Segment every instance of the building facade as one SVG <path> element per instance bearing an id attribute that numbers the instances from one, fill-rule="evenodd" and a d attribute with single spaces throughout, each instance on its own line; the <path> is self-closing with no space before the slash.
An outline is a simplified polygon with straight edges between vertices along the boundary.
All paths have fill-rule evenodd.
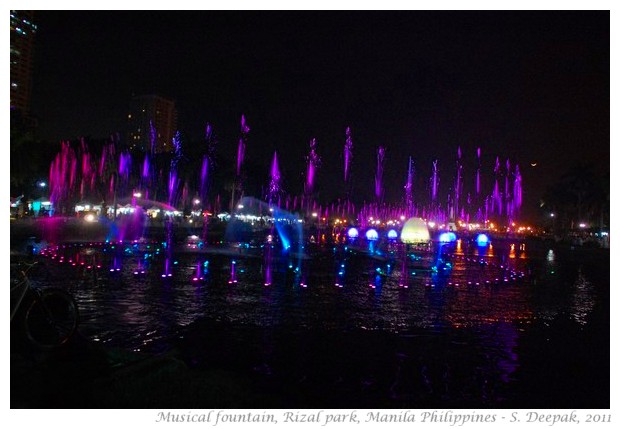
<path id="1" fill-rule="evenodd" d="M 127 139 L 128 145 L 131 149 L 146 152 L 167 152 L 173 150 L 172 140 L 176 131 L 177 123 L 177 113 L 174 101 L 158 95 L 144 95 L 134 97 L 131 101 L 130 111 L 127 116 L 127 122 L 128 126 Z"/>
<path id="2" fill-rule="evenodd" d="M 11 113 L 18 113 L 24 120 L 30 116 L 30 108 L 32 84 L 33 56 L 35 35 L 37 31 L 37 27 L 33 21 L 34 11 L 20 11 L 10 10 L 10 17 L 11 24 L 10 37 L 10 103 Z"/>

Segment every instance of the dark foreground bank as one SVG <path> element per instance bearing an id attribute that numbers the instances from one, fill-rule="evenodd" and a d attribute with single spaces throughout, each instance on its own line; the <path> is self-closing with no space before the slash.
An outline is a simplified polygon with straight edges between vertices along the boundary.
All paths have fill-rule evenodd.
<path id="1" fill-rule="evenodd" d="M 609 408 L 609 346 L 605 331 L 579 330 L 573 324 L 559 318 L 551 323 L 535 323 L 524 328 L 517 347 L 519 365 L 504 374 L 492 373 L 484 355 L 466 330 L 452 331 L 440 336 L 420 330 L 401 335 L 369 331 L 342 333 L 317 330 L 277 331 L 203 319 L 180 331 L 172 349 L 157 353 L 136 353 L 106 348 L 78 336 L 70 345 L 51 354 L 36 353 L 21 345 L 11 344 L 11 408 L 436 408 Z"/>

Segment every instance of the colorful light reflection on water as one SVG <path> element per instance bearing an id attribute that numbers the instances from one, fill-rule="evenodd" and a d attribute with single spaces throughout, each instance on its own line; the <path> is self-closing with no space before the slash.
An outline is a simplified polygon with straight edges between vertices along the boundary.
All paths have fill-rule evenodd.
<path id="1" fill-rule="evenodd" d="M 463 366 L 479 372 L 481 389 L 488 383 L 512 383 L 522 364 L 519 350 L 522 335 L 532 324 L 569 315 L 577 330 L 589 325 L 592 313 L 601 301 L 600 291 L 588 272 L 560 262 L 556 251 L 521 242 L 494 240 L 493 246 L 479 247 L 473 238 L 460 238 L 457 243 L 442 244 L 440 257 L 451 266 L 448 270 L 432 270 L 438 249 L 423 250 L 414 246 L 385 248 L 378 246 L 372 255 L 360 245 L 335 245 L 309 249 L 299 266 L 294 262 L 297 258 L 269 244 L 243 247 L 211 246 L 206 250 L 182 251 L 179 246 L 169 259 L 162 243 L 132 242 L 68 243 L 42 251 L 55 278 L 64 285 L 72 284 L 81 310 L 81 334 L 106 344 L 137 351 L 157 351 L 168 348 L 180 329 L 204 317 L 236 326 L 254 326 L 266 332 L 277 330 L 304 333 L 319 329 L 344 335 L 348 332 L 384 332 L 402 339 L 403 369 L 417 367 L 408 353 L 426 353 L 421 365 L 433 365 L 435 358 L 418 347 L 421 341 L 437 353 L 445 349 L 437 345 L 451 338 L 450 349 L 464 359 Z M 166 262 L 176 263 L 173 278 L 159 278 Z M 465 385 L 451 380 L 449 388 L 463 390 Z M 120 271 L 108 272 L 110 266 L 119 267 Z M 439 362 L 448 362 L 438 355 Z"/>
<path id="2" fill-rule="evenodd" d="M 442 260 L 449 263 L 449 270 L 433 270 L 434 252 L 409 251 L 407 258 L 399 257 L 402 253 L 377 251 L 373 256 L 350 247 L 336 246 L 337 252 L 319 251 L 303 259 L 300 266 L 291 264 L 291 255 L 281 253 L 270 246 L 245 249 L 233 257 L 222 248 L 203 254 L 197 263 L 195 253 L 164 253 L 164 258 L 152 258 L 144 243 L 138 248 L 124 243 L 94 243 L 90 246 L 82 243 L 49 249 L 45 254 L 58 263 L 55 269 L 65 271 L 64 277 L 83 278 L 84 263 L 95 270 L 97 265 L 109 266 L 114 276 L 98 271 L 95 284 L 77 290 L 78 298 L 85 306 L 84 329 L 105 340 L 139 346 L 143 335 L 154 330 L 163 337 L 171 320 L 191 321 L 205 315 L 237 319 L 258 325 L 288 323 L 298 326 L 308 326 L 316 322 L 305 314 L 316 314 L 322 325 L 339 329 L 345 326 L 396 331 L 412 327 L 469 326 L 506 321 L 529 320 L 534 317 L 527 274 L 529 258 L 510 258 L 512 242 L 501 253 L 496 246 L 483 253 L 473 244 L 462 243 L 460 252 L 442 250 Z M 139 315 L 125 314 L 123 318 L 133 320 L 138 326 L 131 330 L 135 337 L 117 336 L 120 327 L 115 325 L 114 309 L 125 305 L 138 310 Z M 269 307 L 261 305 L 262 290 L 256 285 L 269 285 L 278 291 L 279 300 L 272 300 Z M 197 295 L 192 283 L 199 279 L 205 289 Z M 290 307 L 286 297 L 296 297 L 304 302 Z M 271 318 L 272 306 L 280 307 L 278 320 Z M 170 287 L 165 287 L 156 277 L 162 273 Z M 368 296 L 366 287 L 369 277 L 374 296 Z M 173 301 L 161 302 L 165 290 Z M 79 270 L 62 261 L 77 261 Z M 146 293 L 151 299 L 133 302 Z M 224 284 L 235 285 L 234 289 L 223 288 Z M 168 281 L 174 265 L 175 277 Z M 209 276 L 205 277 L 203 272 L 208 266 Z M 331 269 L 335 260 L 336 272 Z"/>

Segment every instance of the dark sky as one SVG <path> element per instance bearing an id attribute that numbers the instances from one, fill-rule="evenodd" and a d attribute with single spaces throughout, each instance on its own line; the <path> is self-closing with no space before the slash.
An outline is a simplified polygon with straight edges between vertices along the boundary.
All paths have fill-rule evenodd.
<path id="1" fill-rule="evenodd" d="M 354 171 L 357 186 L 371 196 L 377 145 L 386 145 L 386 197 L 395 201 L 402 197 L 408 156 L 414 156 L 417 171 L 416 190 L 424 194 L 433 159 L 439 159 L 442 189 L 447 189 L 453 178 L 457 147 L 462 147 L 466 181 L 473 183 L 475 149 L 481 146 L 485 171 L 490 174 L 496 155 L 522 166 L 526 212 L 532 213 L 544 189 L 576 160 L 599 162 L 604 173 L 609 173 L 609 44 L 609 12 L 419 12 L 270 12 L 172 11 L 68 12 L 39 12 L 32 111 L 39 117 L 41 137 L 53 142 L 82 136 L 103 137 L 121 129 L 126 112 L 125 106 L 133 94 L 157 93 L 175 99 L 179 113 L 179 129 L 192 139 L 199 139 L 207 121 L 212 123 L 219 138 L 219 150 L 232 160 L 238 139 L 240 114 L 244 113 L 252 130 L 246 156 L 266 169 L 276 149 L 288 188 L 299 188 L 309 140 L 316 137 L 323 165 L 318 178 L 320 186 L 333 188 L 342 178 L 342 154 L 345 127 L 352 127 L 354 143 Z"/>

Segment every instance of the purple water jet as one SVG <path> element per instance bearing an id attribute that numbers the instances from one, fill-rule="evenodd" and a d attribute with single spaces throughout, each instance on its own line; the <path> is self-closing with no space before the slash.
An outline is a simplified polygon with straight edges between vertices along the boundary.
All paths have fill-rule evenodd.
<path id="1" fill-rule="evenodd" d="M 350 168 L 353 156 L 353 143 L 351 135 L 351 131 L 350 127 L 347 127 L 345 132 L 346 138 L 344 149 L 344 181 L 346 185 L 349 181 L 350 177 Z"/>
<path id="2" fill-rule="evenodd" d="M 250 130 L 249 126 L 247 125 L 246 120 L 244 114 L 241 117 L 241 136 L 239 140 L 237 154 L 237 176 L 241 176 L 241 171 L 242 165 L 244 161 L 246 146 L 247 136 Z"/>
<path id="3" fill-rule="evenodd" d="M 414 170 L 412 157 L 409 157 L 408 166 L 407 180 L 405 186 L 405 208 L 408 218 L 413 214 L 414 205 L 413 207 L 413 180 Z"/>
<path id="4" fill-rule="evenodd" d="M 375 179 L 375 194 L 377 203 L 381 203 L 383 198 L 383 166 L 385 154 L 385 148 L 381 145 L 377 150 L 377 165 Z"/>
<path id="5" fill-rule="evenodd" d="M 280 187 L 280 174 L 277 157 L 277 152 L 274 152 L 273 158 L 270 171 L 270 180 L 268 192 L 268 199 L 270 206 L 276 199 L 278 197 L 281 190 Z"/>
<path id="6" fill-rule="evenodd" d="M 156 150 L 156 143 L 157 133 L 152 121 L 149 121 L 149 136 L 150 148 L 150 152 L 152 156 L 155 154 Z"/>
<path id="7" fill-rule="evenodd" d="M 313 138 L 310 142 L 310 151 L 307 157 L 307 170 L 305 188 L 305 192 L 308 197 L 313 193 L 314 187 L 314 183 L 316 170 L 320 167 L 321 160 L 319 156 L 316 151 L 316 145 L 317 147 L 316 139 Z"/>
<path id="8" fill-rule="evenodd" d="M 439 182 L 438 171 L 437 163 L 438 165 L 438 160 L 434 160 L 433 163 L 431 181 L 431 198 L 433 202 L 436 202 L 437 198 Z"/>

